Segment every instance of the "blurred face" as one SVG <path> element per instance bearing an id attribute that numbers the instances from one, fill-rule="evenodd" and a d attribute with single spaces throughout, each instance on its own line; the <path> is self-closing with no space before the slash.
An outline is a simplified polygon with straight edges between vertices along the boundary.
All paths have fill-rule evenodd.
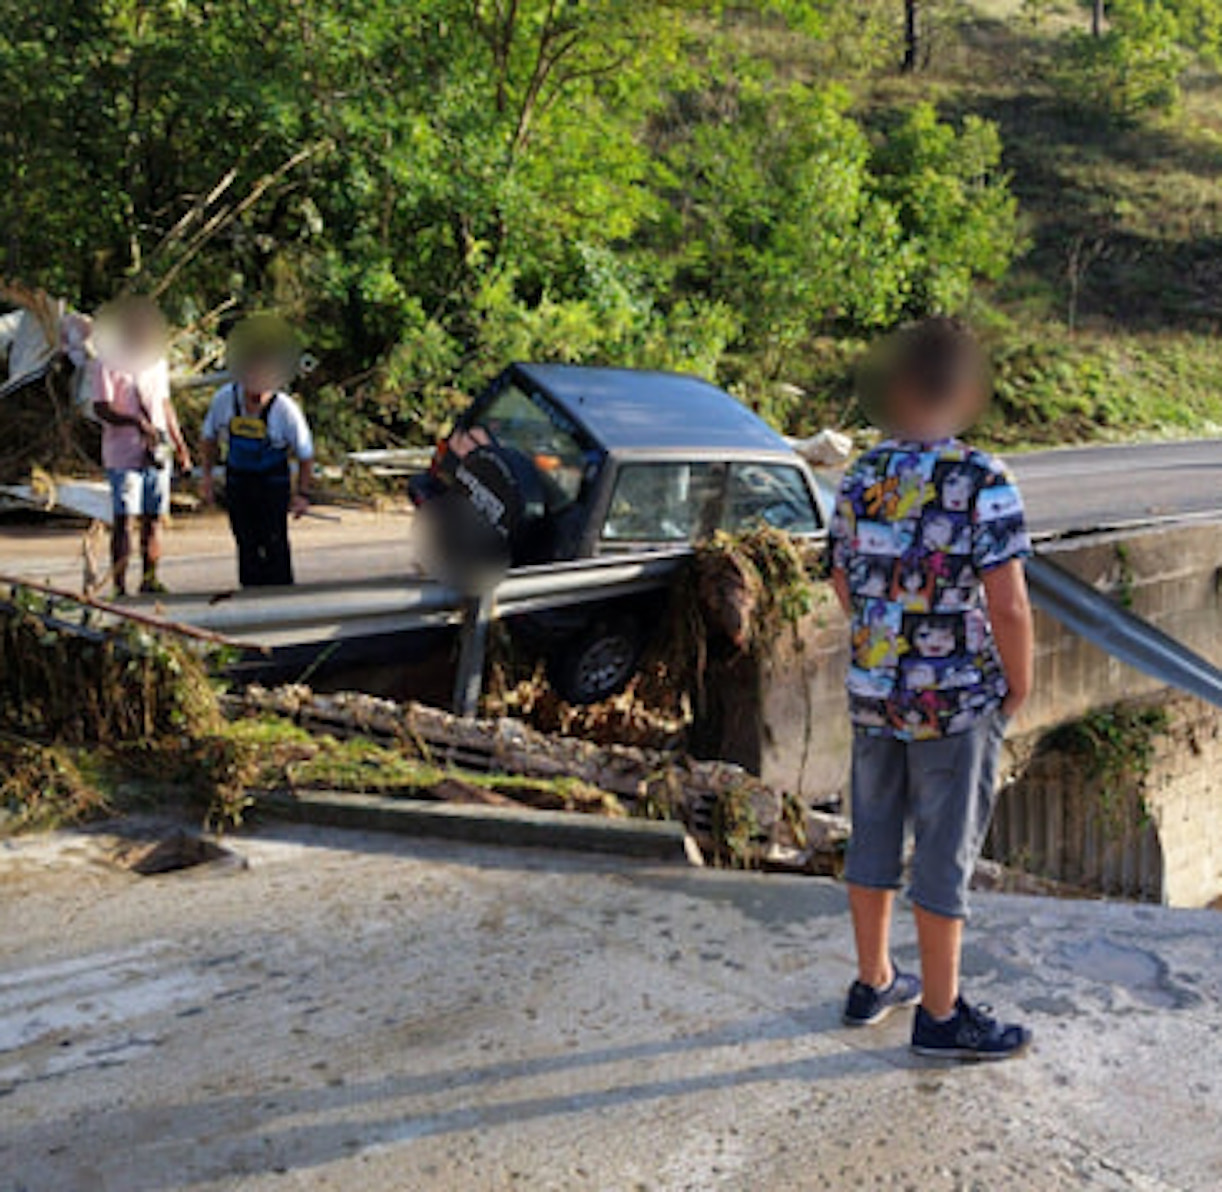
<path id="1" fill-rule="evenodd" d="M 888 389 L 885 412 L 887 427 L 898 437 L 924 442 L 931 442 L 959 434 L 977 420 L 984 406 L 984 394 L 975 382 L 964 382 L 941 398 L 934 398 L 900 379 Z"/>
<path id="2" fill-rule="evenodd" d="M 167 341 L 167 328 L 164 318 L 155 304 L 141 299 L 118 303 L 102 311 L 97 322 L 96 337 L 99 353 L 103 360 L 112 366 L 138 371 L 151 366 L 165 354 Z"/>
<path id="3" fill-rule="evenodd" d="M 291 369 L 287 368 L 284 361 L 275 355 L 256 355 L 244 362 L 238 374 L 243 385 L 250 393 L 263 395 L 275 392 L 287 383 L 291 374 Z"/>

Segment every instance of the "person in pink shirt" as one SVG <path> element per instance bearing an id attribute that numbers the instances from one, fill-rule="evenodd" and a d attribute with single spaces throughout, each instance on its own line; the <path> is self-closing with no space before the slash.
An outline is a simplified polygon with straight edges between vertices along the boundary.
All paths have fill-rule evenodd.
<path id="1" fill-rule="evenodd" d="M 116 301 L 98 317 L 97 354 L 92 381 L 93 408 L 102 425 L 102 461 L 110 481 L 113 505 L 112 558 L 115 593 L 121 596 L 127 593 L 127 573 L 135 521 L 139 519 L 142 566 L 141 593 L 165 592 L 156 572 L 162 551 L 161 526 L 169 507 L 171 468 L 175 457 L 183 471 L 191 468 L 191 459 L 171 401 L 168 364 L 165 357 L 166 323 L 155 303 L 143 298 L 132 297 Z"/>

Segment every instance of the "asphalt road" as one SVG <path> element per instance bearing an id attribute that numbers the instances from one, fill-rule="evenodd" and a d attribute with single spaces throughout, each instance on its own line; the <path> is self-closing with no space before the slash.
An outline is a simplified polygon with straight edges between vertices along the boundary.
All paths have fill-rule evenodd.
<path id="1" fill-rule="evenodd" d="M 1120 446 L 1062 449 L 1021 454 L 1009 458 L 1023 490 L 1033 530 L 1042 535 L 1091 530 L 1154 518 L 1222 514 L 1222 439 Z M 307 520 L 292 526 L 298 583 L 382 577 L 411 573 L 410 518 L 402 511 L 382 515 L 340 510 L 335 521 Z M 233 546 L 223 517 L 184 519 L 168 534 L 163 575 L 172 590 L 180 592 L 216 592 L 236 587 Z M 0 571 L 76 585 L 81 576 L 80 530 L 62 525 L 14 528 L 0 523 Z"/>
<path id="2" fill-rule="evenodd" d="M 1041 534 L 1088 530 L 1150 518 L 1193 516 L 1222 512 L 1222 439 L 1043 451 L 1008 457 L 1025 497 L 1032 529 Z"/>

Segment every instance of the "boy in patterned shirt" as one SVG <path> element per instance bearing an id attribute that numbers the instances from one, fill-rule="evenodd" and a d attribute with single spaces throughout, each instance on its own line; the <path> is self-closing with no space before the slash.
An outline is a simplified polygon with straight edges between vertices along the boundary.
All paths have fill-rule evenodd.
<path id="1" fill-rule="evenodd" d="M 853 725 L 852 832 L 845 870 L 860 969 L 843 1013 L 847 1025 L 872 1025 L 896 1007 L 918 1003 L 911 1043 L 916 1052 L 959 1059 L 1003 1059 L 1022 1053 L 1031 1039 L 1025 1027 L 1002 1024 L 960 995 L 959 968 L 968 886 L 993 811 L 999 751 L 1009 720 L 1028 695 L 1032 679 L 1032 624 L 1022 560 L 1031 551 L 1020 494 L 1003 464 L 955 437 L 980 413 L 987 395 L 987 369 L 978 343 L 959 321 L 935 317 L 903 329 L 890 343 L 882 374 L 881 417 L 889 437 L 851 466 L 840 488 L 832 531 L 834 587 L 852 626 L 852 659 L 846 683 Z M 916 918 L 922 977 L 898 972 L 889 958 L 889 932 L 895 891 L 900 887 L 905 824 L 911 823 L 915 840 L 909 892 Z"/>

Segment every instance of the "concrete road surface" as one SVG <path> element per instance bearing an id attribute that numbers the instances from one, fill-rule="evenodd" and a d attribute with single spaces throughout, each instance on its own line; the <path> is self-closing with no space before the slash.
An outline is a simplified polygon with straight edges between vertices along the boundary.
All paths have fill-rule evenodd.
<path id="1" fill-rule="evenodd" d="M 585 861 L 564 856 L 423 846 L 374 836 L 270 830 L 237 843 L 250 868 L 139 878 L 105 866 L 101 844 L 74 836 L 0 846 L 0 1180 L 4 1192 L 167 1192 L 172 1189 L 334 1189 L 349 1192 L 788 1190 L 1215 1190 L 1222 1186 L 1222 914 L 982 896 L 966 954 L 967 988 L 1033 1025 L 1036 1048 L 1023 1062 L 962 1069 L 917 1060 L 907 1052 L 907 1013 L 872 1031 L 848 1032 L 837 1020 L 852 956 L 843 890 L 831 882 Z M 913 962 L 912 930 L 901 924 L 896 956 Z"/>
<path id="2" fill-rule="evenodd" d="M 1061 533 L 1134 520 L 1222 511 L 1222 439 L 1036 452 L 1012 457 L 1036 531 Z M 402 508 L 384 513 L 327 509 L 338 521 L 302 520 L 291 525 L 298 582 L 386 577 L 410 573 L 414 567 L 409 511 Z M 223 515 L 182 518 L 166 538 L 165 580 L 174 592 L 210 592 L 230 590 L 237 585 L 233 545 Z M 0 573 L 15 571 L 23 576 L 79 586 L 81 575 L 80 530 L 51 524 L 19 527 L 0 521 Z"/>

